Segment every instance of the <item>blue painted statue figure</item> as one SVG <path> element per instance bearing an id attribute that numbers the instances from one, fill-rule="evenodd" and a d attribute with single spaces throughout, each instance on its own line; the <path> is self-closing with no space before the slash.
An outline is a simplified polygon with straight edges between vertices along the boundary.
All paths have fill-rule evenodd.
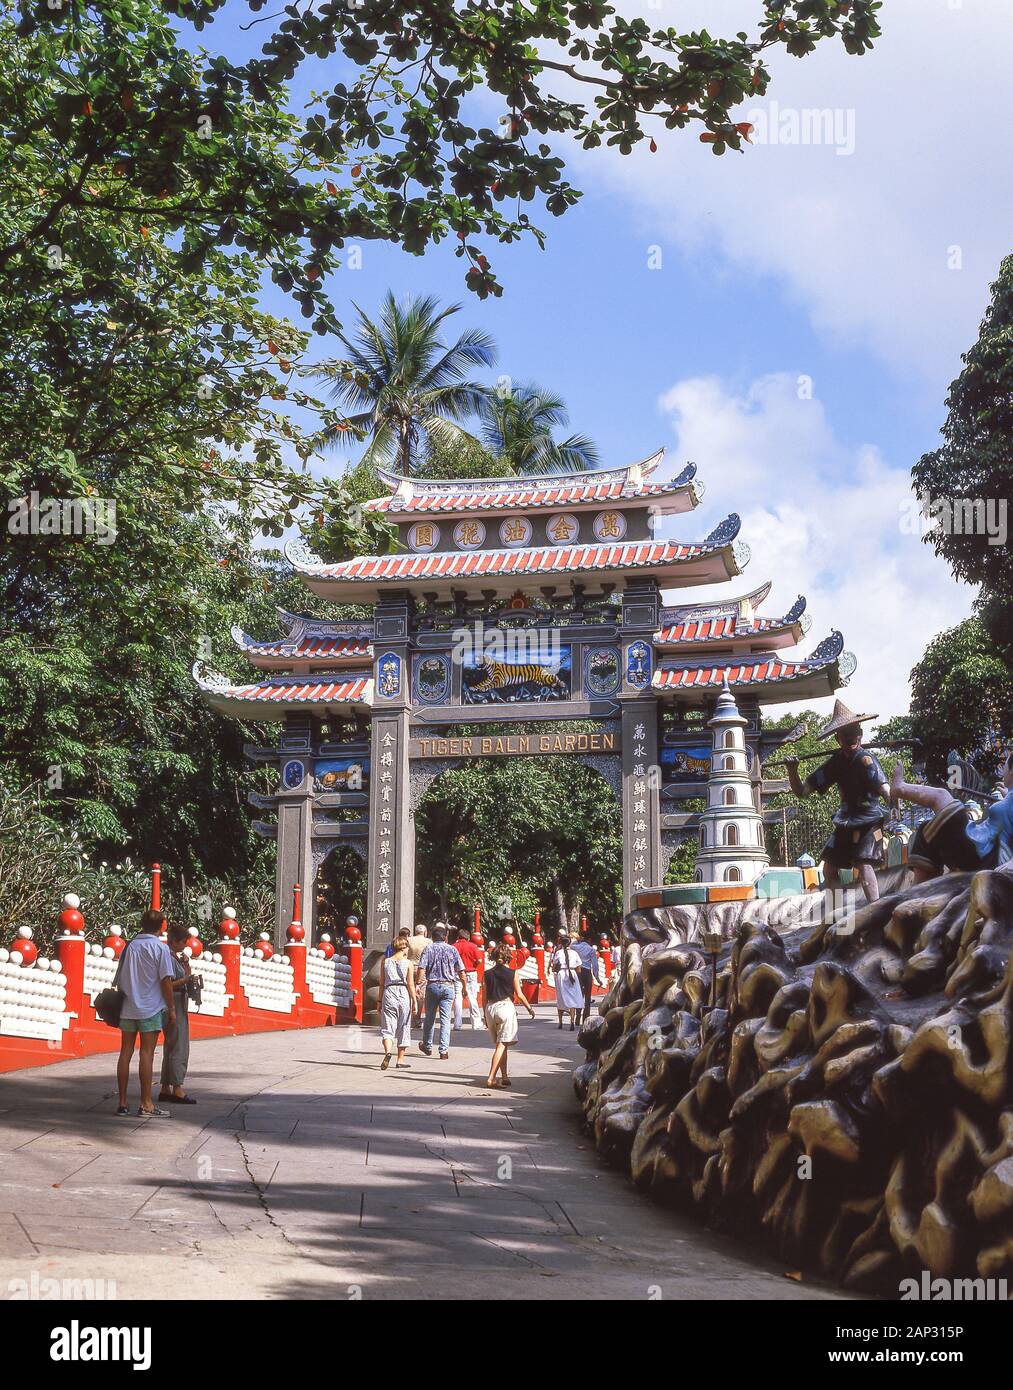
<path id="1" fill-rule="evenodd" d="M 898 762 L 891 781 L 890 792 L 892 799 L 909 801 L 933 810 L 933 817 L 918 827 L 908 849 L 908 863 L 913 872 L 913 882 L 918 883 L 952 870 L 968 872 L 998 867 L 1013 858 L 1013 752 L 1005 759 L 1001 775 L 1001 783 L 1006 793 L 988 805 L 981 822 L 974 822 L 967 808 L 946 789 L 907 783 L 903 780 L 903 768 Z"/>

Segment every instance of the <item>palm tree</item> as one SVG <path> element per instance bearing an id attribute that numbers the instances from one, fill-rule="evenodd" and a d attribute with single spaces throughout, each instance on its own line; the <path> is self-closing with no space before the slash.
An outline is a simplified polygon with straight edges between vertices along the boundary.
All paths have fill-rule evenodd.
<path id="1" fill-rule="evenodd" d="M 441 309 L 436 296 L 410 297 L 401 305 L 389 291 L 377 323 L 356 305 L 359 321 L 352 340 L 337 334 L 349 357 L 320 363 L 309 375 L 332 383 L 331 397 L 349 412 L 348 423 L 361 434 L 369 433 L 369 442 L 362 461 L 374 466 L 393 463 L 399 473 L 410 475 L 428 438 L 468 435 L 458 422 L 478 412 L 486 390 L 468 377 L 469 368 L 493 365 L 496 354 L 492 337 L 476 329 L 463 333 L 449 346 L 441 339 L 441 325 L 461 307 L 456 304 Z M 331 430 L 326 438 L 329 444 L 345 443 L 345 432 Z"/>
<path id="2" fill-rule="evenodd" d="M 477 410 L 483 421 L 482 440 L 491 453 L 507 460 L 517 474 L 541 474 L 589 469 L 599 466 L 598 448 L 586 437 L 574 434 L 558 443 L 553 437 L 553 430 L 568 425 L 568 413 L 561 399 L 533 384 L 516 387 L 505 396 L 495 391 L 485 392 Z"/>

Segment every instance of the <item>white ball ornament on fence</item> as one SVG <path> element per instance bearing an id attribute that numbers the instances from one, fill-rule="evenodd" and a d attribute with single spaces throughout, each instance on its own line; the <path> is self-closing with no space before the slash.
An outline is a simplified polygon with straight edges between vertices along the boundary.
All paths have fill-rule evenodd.
<path id="1" fill-rule="evenodd" d="M 76 910 L 80 908 L 80 897 L 75 893 L 69 892 L 64 895 L 62 907 Z"/>
<path id="2" fill-rule="evenodd" d="M 29 926 L 22 926 L 17 929 L 16 935 L 21 938 L 29 941 L 33 935 L 33 929 Z"/>
<path id="3" fill-rule="evenodd" d="M 101 952 L 103 957 L 107 959 L 113 959 L 115 954 L 113 947 L 103 947 Z"/>
<path id="4" fill-rule="evenodd" d="M 8 949 L 0 946 L 0 964 L 4 964 L 10 961 L 10 953 Z"/>
<path id="5" fill-rule="evenodd" d="M 57 959 L 52 959 L 49 964 L 49 968 L 52 973 L 57 974 L 62 973 L 62 963 Z"/>

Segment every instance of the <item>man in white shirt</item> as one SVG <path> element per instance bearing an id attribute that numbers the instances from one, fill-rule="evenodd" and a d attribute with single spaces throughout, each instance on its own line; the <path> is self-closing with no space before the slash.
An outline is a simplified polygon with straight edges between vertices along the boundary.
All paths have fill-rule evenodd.
<path id="1" fill-rule="evenodd" d="M 572 949 L 580 958 L 581 966 L 579 971 L 584 1000 L 582 1022 L 586 1022 L 590 1015 L 593 983 L 600 983 L 598 952 L 590 942 L 582 937 L 570 943 Z"/>
<path id="2" fill-rule="evenodd" d="M 120 1016 L 121 1044 L 117 1065 L 117 1078 L 119 1099 L 117 1115 L 129 1115 L 127 1096 L 131 1056 L 138 1036 L 140 1040 L 138 1069 L 141 1097 L 138 1116 L 166 1118 L 171 1113 L 155 1106 L 152 1096 L 153 1059 L 159 1031 L 175 1029 L 176 1013 L 172 986 L 174 974 L 169 946 L 159 938 L 166 925 L 164 915 L 154 908 L 142 913 L 140 933 L 127 943 L 122 953 L 114 983 L 124 993 Z"/>

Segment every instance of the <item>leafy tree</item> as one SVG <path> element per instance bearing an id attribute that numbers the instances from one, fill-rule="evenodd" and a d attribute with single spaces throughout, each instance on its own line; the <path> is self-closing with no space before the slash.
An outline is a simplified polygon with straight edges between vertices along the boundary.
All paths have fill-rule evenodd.
<path id="1" fill-rule="evenodd" d="M 910 712 L 911 731 L 923 742 L 927 774 L 932 781 L 945 783 L 949 751 L 954 749 L 987 777 L 995 776 L 1004 744 L 1007 750 L 1013 739 L 1013 688 L 1007 663 L 981 619 L 972 618 L 934 637 L 911 673 L 912 693 Z"/>
<path id="2" fill-rule="evenodd" d="M 476 761 L 441 776 L 429 789 L 417 813 L 417 889 L 421 904 L 437 907 L 441 916 L 467 917 L 474 903 L 481 903 L 485 920 L 530 919 L 537 905 L 545 912 L 553 908 L 558 922 L 575 927 L 583 910 L 593 923 L 610 922 L 621 908 L 621 810 L 618 800 L 593 770 L 563 757 L 517 757 Z"/>
<path id="3" fill-rule="evenodd" d="M 28 233 L 0 246 L 0 263 L 47 237 L 68 215 L 89 217 L 97 211 L 86 188 L 92 170 L 114 160 L 120 183 L 102 196 L 104 205 L 181 239 L 195 266 L 215 247 L 239 245 L 250 251 L 323 332 L 335 325 L 322 285 L 348 238 L 391 241 L 416 254 L 453 233 L 472 289 L 482 295 L 501 292 L 477 236 L 509 243 L 526 234 L 544 240 L 525 209 L 538 197 L 552 215 L 561 215 L 578 197 L 546 137 L 571 136 L 588 149 L 605 143 L 625 153 L 654 134 L 694 127 L 716 155 L 742 146 L 750 131 L 734 108 L 768 92 L 770 51 L 805 56 L 821 41 L 838 39 L 853 54 L 865 53 L 879 33 L 879 0 L 756 0 L 756 31 L 725 38 L 651 27 L 598 0 L 532 0 L 527 5 L 441 0 L 290 5 L 255 22 L 263 47 L 247 60 L 182 51 L 168 17 L 177 17 L 215 38 L 214 19 L 223 11 L 237 18 L 247 8 L 238 0 L 81 0 L 52 9 L 45 0 L 10 0 L 20 43 L 37 47 L 40 73 L 60 62 L 65 80 L 47 126 L 66 152 L 59 177 L 40 180 Z M 252 103 L 268 123 L 286 107 L 288 85 L 304 64 L 327 64 L 336 80 L 291 127 L 284 148 L 258 144 L 247 118 Z M 39 129 L 27 64 L 4 105 L 5 133 L 17 147 L 29 145 Z M 480 124 L 471 108 L 479 88 L 498 93 L 504 109 L 498 125 Z M 250 11 L 262 10 L 267 0 L 246 0 Z"/>
<path id="4" fill-rule="evenodd" d="M 540 474 L 589 469 L 599 464 L 597 447 L 583 435 L 572 435 L 561 441 L 554 440 L 553 430 L 568 424 L 568 414 L 561 399 L 536 385 L 517 386 L 508 392 L 490 391 L 481 401 L 479 411 L 483 420 L 483 441 L 489 453 L 505 461 L 517 474 Z"/>
<path id="5" fill-rule="evenodd" d="M 839 39 L 849 53 L 862 54 L 879 34 L 879 0 L 756 0 L 756 31 L 722 39 L 704 31 L 681 34 L 672 28 L 652 30 L 642 18 L 629 19 L 603 0 L 532 0 L 528 4 L 441 0 L 385 5 L 372 0 L 351 7 L 331 0 L 310 6 L 287 6 L 256 57 L 243 64 L 223 63 L 212 71 L 226 103 L 234 82 L 265 101 L 307 62 L 339 58 L 337 79 L 307 121 L 300 147 L 311 158 L 349 161 L 349 182 L 338 187 L 329 219 L 315 229 L 328 250 L 347 236 L 392 240 L 417 253 L 453 232 L 467 266 L 467 284 L 483 296 L 500 290 L 477 236 L 511 242 L 528 233 L 543 241 L 524 209 L 538 197 L 552 215 L 561 215 L 580 196 L 565 178 L 563 162 L 546 140 L 572 136 L 588 150 L 604 143 L 627 153 L 644 139 L 656 149 L 655 134 L 694 127 L 716 154 L 741 147 L 751 130 L 734 112 L 741 102 L 765 95 L 770 79 L 766 55 L 779 49 L 804 57 L 821 41 Z M 203 26 L 228 5 L 226 0 L 172 0 L 171 10 Z M 478 88 L 501 96 L 503 112 L 497 125 L 480 124 L 472 108 Z M 251 10 L 261 10 L 267 0 L 248 0 Z"/>
<path id="6" fill-rule="evenodd" d="M 915 491 L 939 521 L 924 537 L 946 561 L 958 578 L 981 587 L 979 609 L 985 625 L 1009 665 L 1013 664 L 1013 570 L 1008 561 L 1007 508 L 1013 493 L 1013 255 L 1004 258 L 975 345 L 963 356 L 964 368 L 949 390 L 942 446 L 922 456 L 912 471 Z"/>
<path id="7" fill-rule="evenodd" d="M 353 340 L 338 330 L 337 336 L 348 353 L 347 358 L 325 362 L 310 369 L 309 376 L 331 383 L 333 398 L 352 412 L 347 423 L 358 434 L 369 434 L 369 443 L 362 460 L 372 464 L 390 464 L 404 476 L 415 471 L 421 449 L 434 438 L 455 439 L 461 432 L 460 421 L 477 412 L 485 389 L 466 375 L 471 368 L 491 365 L 496 355 L 491 337 L 480 330 L 467 330 L 448 346 L 440 335 L 445 320 L 460 309 L 459 304 L 441 308 L 435 295 L 415 297 L 402 306 L 389 291 L 377 322 L 356 306 L 359 322 Z M 339 432 L 328 433 L 329 443 L 344 442 L 344 421 Z"/>
<path id="8" fill-rule="evenodd" d="M 445 479 L 492 478 L 510 476 L 515 471 L 507 459 L 490 452 L 482 442 L 471 435 L 463 432 L 452 436 L 442 435 L 429 440 L 417 474 L 422 478 Z"/>

